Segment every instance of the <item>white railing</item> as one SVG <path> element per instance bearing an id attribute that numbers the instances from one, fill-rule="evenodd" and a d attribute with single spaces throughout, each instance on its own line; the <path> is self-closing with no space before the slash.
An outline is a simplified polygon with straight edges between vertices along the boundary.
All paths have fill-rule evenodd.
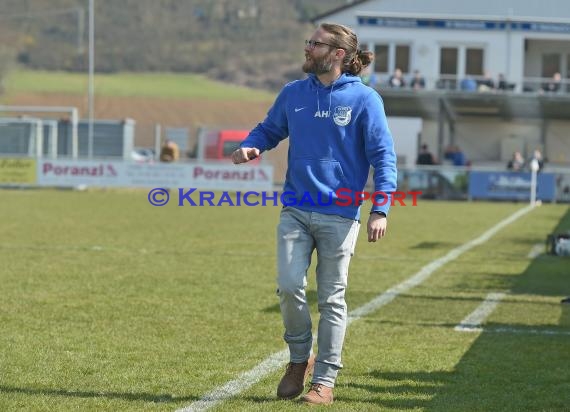
<path id="1" fill-rule="evenodd" d="M 548 95 L 570 95 L 570 79 L 562 79 L 555 83 L 551 77 L 523 77 L 521 85 L 508 79 L 488 78 L 481 76 L 471 76 L 441 75 L 437 77 L 424 77 L 425 88 L 415 88 L 411 87 L 412 77 L 410 73 L 404 76 L 405 87 L 391 87 L 389 83 L 390 74 L 376 74 L 378 80 L 374 86 L 378 89 L 385 90 L 399 91 L 422 90 L 463 91 L 468 92 L 490 92 L 503 93 L 507 92 L 516 93 L 538 93 Z M 490 79 L 493 86 L 486 84 Z"/>

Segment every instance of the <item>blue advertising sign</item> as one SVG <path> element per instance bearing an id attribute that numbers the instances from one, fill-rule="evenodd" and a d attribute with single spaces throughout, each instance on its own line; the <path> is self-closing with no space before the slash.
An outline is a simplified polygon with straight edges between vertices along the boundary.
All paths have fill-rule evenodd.
<path id="1" fill-rule="evenodd" d="M 495 20 L 473 19 L 448 19 L 426 18 L 398 17 L 364 16 L 357 16 L 358 24 L 362 26 L 375 26 L 395 28 L 417 28 L 463 30 L 482 30 L 489 31 L 498 30 L 502 31 L 506 30 L 559 33 L 570 33 L 570 23 L 564 23 L 537 22 L 529 21 Z"/>
<path id="2" fill-rule="evenodd" d="M 491 172 L 471 171 L 469 178 L 469 198 L 474 199 L 517 200 L 530 200 L 531 173 L 507 172 Z M 555 175 L 550 173 L 539 173 L 537 176 L 537 190 L 536 199 L 538 200 L 551 202 L 555 200 L 556 192 L 556 186 Z"/>

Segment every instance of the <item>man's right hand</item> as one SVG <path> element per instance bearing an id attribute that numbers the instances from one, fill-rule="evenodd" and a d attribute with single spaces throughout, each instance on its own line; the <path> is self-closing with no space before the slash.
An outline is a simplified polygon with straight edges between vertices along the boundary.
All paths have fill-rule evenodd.
<path id="1" fill-rule="evenodd" d="M 231 158 L 233 163 L 236 164 L 245 163 L 256 158 L 260 155 L 260 150 L 256 148 L 240 148 L 232 153 Z"/>

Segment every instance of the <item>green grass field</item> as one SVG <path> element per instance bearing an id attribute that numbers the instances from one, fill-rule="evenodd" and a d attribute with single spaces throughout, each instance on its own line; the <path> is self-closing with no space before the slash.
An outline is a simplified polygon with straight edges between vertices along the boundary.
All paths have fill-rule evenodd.
<path id="1" fill-rule="evenodd" d="M 213 81 L 204 76 L 195 74 L 153 73 L 118 73 L 114 74 L 95 74 L 95 93 L 100 96 L 132 96 L 189 99 L 222 100 L 240 100 L 246 102 L 258 101 L 263 102 L 272 102 L 276 95 L 269 92 Z M 88 76 L 84 73 L 76 73 L 22 70 L 14 70 L 7 78 L 4 83 L 7 96 L 26 93 L 60 93 L 86 95 L 88 86 Z"/>
<path id="2" fill-rule="evenodd" d="M 151 207 L 145 191 L 98 191 L 0 190 L 1 237 L 0 242 L 0 325 L 0 411 L 172 411 L 185 407 L 285 348 L 275 286 L 275 228 L 280 210 L 276 207 Z M 570 309 L 558 303 L 570 293 L 570 259 L 544 255 L 529 259 L 528 252 L 552 231 L 570 229 L 570 210 L 567 205 L 542 205 L 437 270 L 422 283 L 402 293 L 391 302 L 349 325 L 343 359 L 345 367 L 338 379 L 332 411 L 567 411 L 570 407 Z M 510 203 L 451 203 L 420 201 L 417 207 L 394 207 L 390 219 L 388 237 L 378 244 L 368 244 L 362 229 L 351 269 L 348 297 L 349 310 L 354 310 L 407 279 L 438 258 L 476 238 L 526 205 Z M 275 388 L 283 370 L 277 370 L 235 397 L 212 408 L 217 411 L 295 411 L 307 408 L 294 401 L 276 401 Z M 505 292 L 506 296 L 483 322 L 484 332 L 459 332 L 453 329 L 485 300 L 488 293 Z M 309 294 L 316 317 L 314 268 L 310 269 Z"/>

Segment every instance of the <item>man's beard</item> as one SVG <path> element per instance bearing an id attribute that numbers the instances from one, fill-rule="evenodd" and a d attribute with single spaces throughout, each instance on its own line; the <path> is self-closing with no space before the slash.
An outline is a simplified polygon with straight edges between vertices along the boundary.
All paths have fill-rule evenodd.
<path id="1" fill-rule="evenodd" d="M 302 68 L 305 73 L 312 73 L 318 75 L 327 73 L 331 71 L 333 65 L 332 61 L 332 57 L 330 54 L 319 58 L 311 58 L 310 60 L 306 60 L 303 65 Z"/>

